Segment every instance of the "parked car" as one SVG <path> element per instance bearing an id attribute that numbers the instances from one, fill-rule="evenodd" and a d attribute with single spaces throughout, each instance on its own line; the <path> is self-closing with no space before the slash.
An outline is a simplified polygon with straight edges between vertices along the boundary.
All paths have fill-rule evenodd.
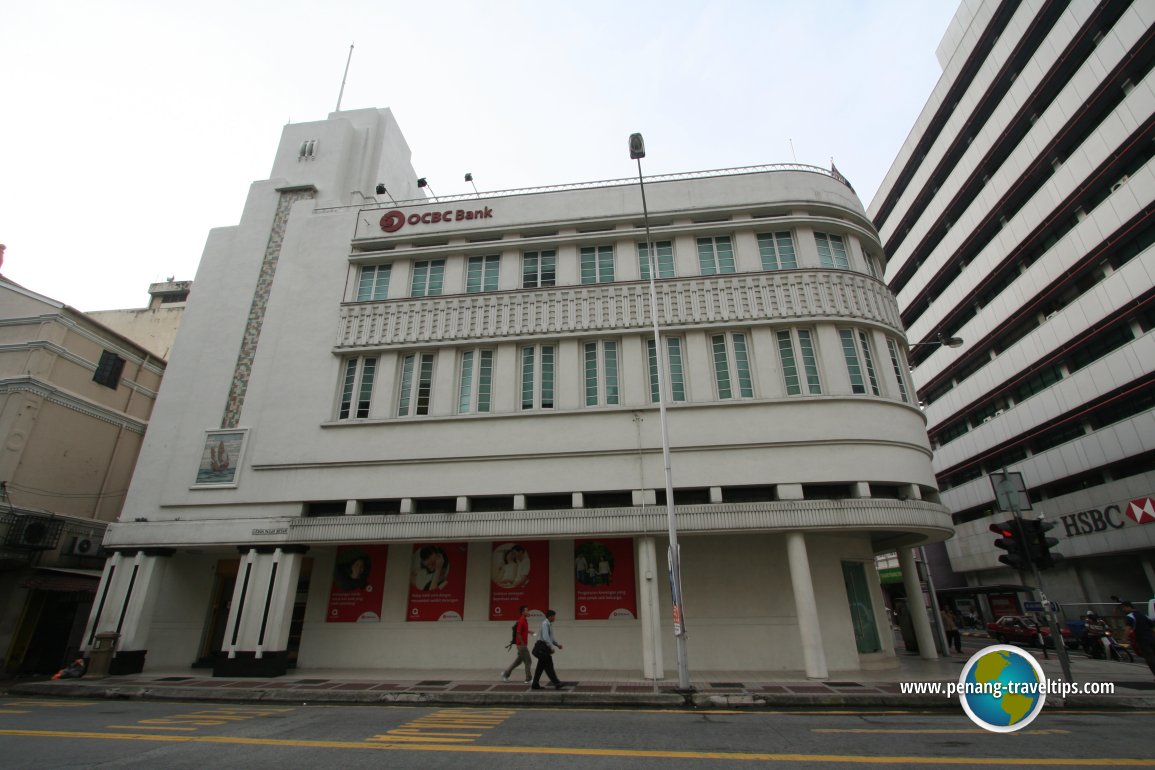
<path id="1" fill-rule="evenodd" d="M 1054 647 L 1051 637 L 1051 629 L 1046 625 L 1040 625 L 1032 617 L 1013 615 L 1002 617 L 987 625 L 988 635 L 1001 643 L 1015 643 L 1030 646 L 1038 646 L 1040 632 L 1047 647 Z M 1069 648 L 1078 646 L 1079 642 L 1068 628 L 1062 627 L 1060 630 L 1064 645 Z"/>

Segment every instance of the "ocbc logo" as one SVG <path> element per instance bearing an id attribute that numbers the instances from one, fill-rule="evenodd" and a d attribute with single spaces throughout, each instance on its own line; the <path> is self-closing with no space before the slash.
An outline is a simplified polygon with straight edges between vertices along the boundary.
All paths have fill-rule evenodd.
<path id="1" fill-rule="evenodd" d="M 401 212 L 397 210 L 392 210 L 383 215 L 380 222 L 380 226 L 383 231 L 389 233 L 397 232 L 405 223 L 405 215 Z"/>

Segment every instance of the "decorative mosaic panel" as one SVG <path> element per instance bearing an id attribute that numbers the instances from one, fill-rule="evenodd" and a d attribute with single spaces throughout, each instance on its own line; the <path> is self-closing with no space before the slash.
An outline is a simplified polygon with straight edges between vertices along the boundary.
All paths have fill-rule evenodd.
<path id="1" fill-rule="evenodd" d="M 315 198 L 315 189 L 289 190 L 281 192 L 251 305 L 221 425 L 223 430 L 237 427 L 247 388 L 280 253 L 291 209 L 296 202 Z"/>

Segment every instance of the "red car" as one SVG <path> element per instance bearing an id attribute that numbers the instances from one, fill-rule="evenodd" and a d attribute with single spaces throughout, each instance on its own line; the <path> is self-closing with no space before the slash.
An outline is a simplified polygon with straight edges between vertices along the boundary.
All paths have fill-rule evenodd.
<path id="1" fill-rule="evenodd" d="M 1046 625 L 1040 625 L 1032 618 L 1028 616 L 1005 616 L 987 625 L 988 634 L 1000 643 L 1016 643 L 1031 646 L 1038 646 L 1038 638 L 1041 632 L 1046 647 L 1051 647 L 1055 646 L 1051 640 L 1051 629 Z M 1077 645 L 1077 641 L 1067 627 L 1060 627 L 1061 634 L 1065 647 L 1071 647 Z"/>

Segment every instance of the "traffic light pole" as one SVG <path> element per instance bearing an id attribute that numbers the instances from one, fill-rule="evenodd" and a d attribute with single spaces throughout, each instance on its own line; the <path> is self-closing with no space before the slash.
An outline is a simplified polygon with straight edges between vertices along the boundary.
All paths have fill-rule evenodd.
<path id="1" fill-rule="evenodd" d="M 1061 634 L 1056 614 L 1046 597 L 1040 572 L 1036 565 L 1031 553 L 1032 549 L 1030 543 L 1025 542 L 1023 551 L 1036 583 L 1038 595 L 1051 628 L 1051 637 L 1054 641 L 1064 679 L 1069 683 L 1073 683 L 1073 678 L 1066 646 Z M 1018 508 L 1017 495 L 1010 495 L 1012 503 L 1012 514 L 1025 541 L 1028 530 Z M 1047 657 L 1045 641 L 1042 640 L 1043 657 Z"/>

